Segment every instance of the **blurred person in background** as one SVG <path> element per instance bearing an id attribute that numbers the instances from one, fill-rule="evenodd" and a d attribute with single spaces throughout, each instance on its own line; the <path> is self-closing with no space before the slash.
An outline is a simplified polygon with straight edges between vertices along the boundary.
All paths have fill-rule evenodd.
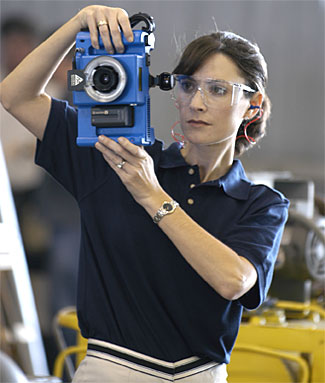
<path id="1" fill-rule="evenodd" d="M 32 49 L 34 49 L 38 42 L 38 33 L 33 24 L 32 21 L 29 21 L 25 18 L 11 17 L 1 21 L 1 72 L 2 78 L 12 71 Z"/>

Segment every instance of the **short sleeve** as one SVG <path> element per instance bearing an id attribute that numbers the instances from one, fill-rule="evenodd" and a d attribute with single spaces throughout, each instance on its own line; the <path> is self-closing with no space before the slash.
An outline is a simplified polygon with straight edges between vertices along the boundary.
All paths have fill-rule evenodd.
<path id="1" fill-rule="evenodd" d="M 94 148 L 78 147 L 76 143 L 77 131 L 77 122 L 78 118 L 76 109 L 68 105 L 66 101 L 57 100 L 53 98 L 51 104 L 51 108 L 44 136 L 42 141 L 37 140 L 37 145 L 35 159 L 35 163 L 43 168 L 50 174 L 61 184 L 78 200 L 95 188 L 97 184 L 102 182 L 109 173 L 109 167 L 103 159 L 100 153 Z"/>
<path id="2" fill-rule="evenodd" d="M 269 188 L 265 192 L 258 196 L 252 202 L 247 212 L 241 217 L 228 234 L 225 243 L 239 255 L 244 257 L 250 261 L 256 269 L 258 277 L 257 281 L 253 288 L 240 298 L 239 301 L 246 309 L 256 309 L 265 299 L 272 281 L 274 266 L 276 261 L 283 231 L 288 215 L 288 208 L 289 202 L 282 196 Z"/>

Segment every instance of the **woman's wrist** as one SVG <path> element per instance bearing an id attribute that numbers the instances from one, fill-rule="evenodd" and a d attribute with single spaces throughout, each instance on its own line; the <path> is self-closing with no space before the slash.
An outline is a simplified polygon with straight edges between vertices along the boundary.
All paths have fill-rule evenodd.
<path id="1" fill-rule="evenodd" d="M 80 16 L 81 11 L 79 12 L 69 20 L 68 25 L 69 23 L 71 25 L 71 29 L 74 34 L 74 39 L 76 35 L 82 28 L 84 28 L 82 19 L 81 14 Z"/>
<path id="2" fill-rule="evenodd" d="M 77 23 L 79 30 L 80 30 L 87 27 L 87 14 L 86 16 L 85 8 L 83 8 L 73 17 L 72 17 L 71 21 Z"/>
<path id="3" fill-rule="evenodd" d="M 164 202 L 169 202 L 173 200 L 173 198 L 163 191 L 161 191 L 157 193 L 142 201 L 141 205 L 142 205 L 149 215 L 153 218 L 157 212 L 162 206 Z"/>

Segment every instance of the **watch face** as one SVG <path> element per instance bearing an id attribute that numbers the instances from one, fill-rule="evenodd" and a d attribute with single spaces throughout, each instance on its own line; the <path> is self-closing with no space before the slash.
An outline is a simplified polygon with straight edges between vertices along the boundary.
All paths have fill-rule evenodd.
<path id="1" fill-rule="evenodd" d="M 164 209 L 169 212 L 170 211 L 174 208 L 173 207 L 171 203 L 164 203 L 163 206 Z"/>

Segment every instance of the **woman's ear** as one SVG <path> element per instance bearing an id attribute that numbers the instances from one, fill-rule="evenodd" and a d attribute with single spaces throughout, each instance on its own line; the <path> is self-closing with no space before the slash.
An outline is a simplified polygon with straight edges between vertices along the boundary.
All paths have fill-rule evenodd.
<path id="1" fill-rule="evenodd" d="M 263 100 L 263 96 L 262 93 L 258 92 L 251 98 L 250 103 L 250 105 L 246 112 L 244 116 L 244 119 L 249 120 L 256 116 L 255 115 L 259 113 L 259 111 L 262 107 Z"/>

